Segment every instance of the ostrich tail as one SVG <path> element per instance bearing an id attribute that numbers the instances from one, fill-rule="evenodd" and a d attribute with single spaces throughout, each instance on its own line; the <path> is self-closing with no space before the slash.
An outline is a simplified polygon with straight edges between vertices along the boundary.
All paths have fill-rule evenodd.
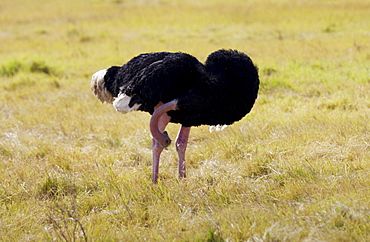
<path id="1" fill-rule="evenodd" d="M 258 69 L 254 64 L 248 55 L 245 54 L 236 50 L 223 50 L 223 49 L 214 52 L 209 55 L 205 63 L 206 69 L 210 76 L 211 76 L 222 86 L 228 87 L 233 92 L 248 92 L 244 93 L 252 99 L 256 99 L 258 91 L 259 86 L 259 82 Z"/>

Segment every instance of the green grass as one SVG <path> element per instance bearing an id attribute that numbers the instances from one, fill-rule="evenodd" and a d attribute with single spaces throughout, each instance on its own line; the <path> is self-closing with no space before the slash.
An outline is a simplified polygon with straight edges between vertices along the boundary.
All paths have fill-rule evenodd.
<path id="1" fill-rule="evenodd" d="M 370 116 L 370 85 L 369 4 L 359 0 L 270 1 L 266 0 L 197 1 L 63 0 L 5 0 L 0 3 L 0 233 L 3 241 L 236 241 L 368 241 L 370 237 Z M 187 154 L 188 179 L 177 179 L 176 152 L 173 146 L 164 151 L 161 162 L 159 185 L 151 184 L 151 141 L 148 124 L 150 116 L 144 113 L 118 114 L 111 106 L 102 104 L 92 95 L 89 87 L 91 76 L 95 71 L 114 65 L 120 65 L 140 53 L 154 51 L 185 51 L 204 61 L 208 54 L 220 48 L 234 48 L 249 54 L 259 68 L 261 83 L 260 93 L 252 112 L 243 119 L 221 132 L 208 133 L 208 127 L 192 128 Z M 169 124 L 168 130 L 171 137 L 175 137 L 178 125 Z"/>

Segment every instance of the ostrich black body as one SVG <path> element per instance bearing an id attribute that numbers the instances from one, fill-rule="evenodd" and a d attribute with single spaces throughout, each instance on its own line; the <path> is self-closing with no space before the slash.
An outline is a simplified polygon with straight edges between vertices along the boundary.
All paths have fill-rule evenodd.
<path id="1" fill-rule="evenodd" d="M 156 106 L 160 103 L 167 103 L 177 98 L 177 110 L 167 112 L 171 118 L 171 122 L 180 123 L 185 127 L 204 125 L 228 125 L 239 120 L 249 113 L 255 102 L 259 87 L 259 80 L 257 68 L 246 54 L 233 50 L 219 50 L 209 55 L 204 65 L 191 55 L 179 52 L 175 53 L 162 52 L 142 54 L 132 59 L 121 67 L 114 66 L 108 69 L 104 76 L 103 87 L 115 98 L 122 93 L 130 97 L 128 106 L 133 108 L 136 103 L 139 110 L 153 113 Z"/>

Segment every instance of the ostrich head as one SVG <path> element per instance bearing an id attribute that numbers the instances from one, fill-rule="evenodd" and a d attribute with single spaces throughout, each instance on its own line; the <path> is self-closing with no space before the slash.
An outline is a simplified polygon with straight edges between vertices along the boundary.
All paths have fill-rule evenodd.
<path id="1" fill-rule="evenodd" d="M 108 91 L 106 86 L 105 85 L 105 78 L 107 71 L 107 69 L 106 69 L 96 72 L 92 77 L 90 87 L 94 95 L 102 102 L 112 103 L 114 98 L 113 97 L 112 93 Z"/>

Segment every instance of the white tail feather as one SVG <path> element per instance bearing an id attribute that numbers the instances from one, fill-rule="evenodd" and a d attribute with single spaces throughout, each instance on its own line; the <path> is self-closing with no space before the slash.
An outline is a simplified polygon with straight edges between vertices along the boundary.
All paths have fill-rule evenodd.
<path id="1" fill-rule="evenodd" d="M 213 125 L 209 127 L 209 130 L 211 133 L 215 131 L 219 131 L 218 132 L 223 130 L 229 125 Z"/>

